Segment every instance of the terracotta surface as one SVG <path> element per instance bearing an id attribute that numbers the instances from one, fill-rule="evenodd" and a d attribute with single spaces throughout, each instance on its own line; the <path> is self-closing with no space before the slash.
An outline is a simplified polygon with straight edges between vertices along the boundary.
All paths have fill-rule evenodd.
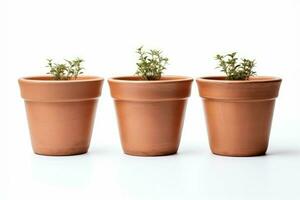
<path id="1" fill-rule="evenodd" d="M 28 123 L 31 136 L 32 146 L 35 153 L 45 155 L 72 155 L 86 153 L 88 150 L 91 138 L 93 128 L 93 124 L 97 105 L 98 98 L 100 95 L 103 82 L 102 78 L 94 76 L 84 76 L 80 77 L 76 80 L 60 81 L 50 80 L 49 76 L 36 76 L 32 77 L 27 77 L 19 79 L 21 94 L 25 101 Z"/>
<path id="2" fill-rule="evenodd" d="M 274 77 L 266 77 L 258 76 L 246 81 L 232 81 L 224 80 L 224 77 L 208 77 L 198 78 L 197 82 L 200 95 L 203 99 L 206 120 L 210 145 L 211 150 L 214 154 L 230 156 L 250 156 L 263 155 L 267 151 L 271 126 L 274 107 L 275 103 L 275 99 L 278 95 L 281 79 Z"/>
<path id="3" fill-rule="evenodd" d="M 192 78 L 180 76 L 164 76 L 161 80 L 155 81 L 141 81 L 136 77 L 130 76 L 132 77 L 118 77 L 109 79 L 109 83 L 112 97 L 114 98 L 119 126 L 121 141 L 123 149 L 126 154 L 141 156 L 156 156 L 172 154 L 176 153 L 178 149 L 180 141 L 187 99 L 190 95 L 191 90 Z"/>

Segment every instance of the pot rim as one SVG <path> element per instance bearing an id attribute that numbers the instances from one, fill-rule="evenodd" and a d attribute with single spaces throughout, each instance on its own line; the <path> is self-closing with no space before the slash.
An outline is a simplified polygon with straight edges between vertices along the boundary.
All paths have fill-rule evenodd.
<path id="1" fill-rule="evenodd" d="M 162 79 L 158 80 L 137 80 L 138 76 L 137 76 L 131 75 L 133 76 L 119 76 L 108 78 L 108 82 L 126 83 L 137 84 L 156 84 L 167 83 L 182 82 L 191 81 L 195 80 L 193 78 L 188 76 L 172 75 L 166 75 L 162 76 L 163 80 Z"/>
<path id="2" fill-rule="evenodd" d="M 51 84 L 66 83 L 66 84 L 71 83 L 88 82 L 98 81 L 102 81 L 105 79 L 103 78 L 98 76 L 88 75 L 81 75 L 77 77 L 82 78 L 84 79 L 68 80 L 50 80 L 49 78 L 53 77 L 49 75 L 37 75 L 35 76 L 29 76 L 18 78 L 19 82 L 36 83 L 47 83 Z"/>
<path id="3" fill-rule="evenodd" d="M 283 80 L 279 77 L 273 76 L 254 76 L 249 78 L 251 79 L 247 80 L 225 80 L 225 77 L 227 76 L 202 76 L 204 77 L 200 77 L 196 78 L 196 81 L 199 82 L 215 83 L 226 84 L 236 84 L 257 83 L 274 82 L 280 82 Z"/>

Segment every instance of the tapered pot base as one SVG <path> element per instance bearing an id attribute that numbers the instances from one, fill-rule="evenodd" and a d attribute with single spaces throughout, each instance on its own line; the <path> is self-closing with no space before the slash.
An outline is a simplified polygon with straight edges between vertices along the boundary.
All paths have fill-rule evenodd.
<path id="1" fill-rule="evenodd" d="M 163 156 L 172 155 L 177 153 L 177 149 L 176 151 L 172 151 L 158 152 L 153 152 L 155 153 L 150 152 L 134 151 L 125 151 L 124 149 L 124 153 L 131 156 L 135 156 L 148 157 L 159 156 Z"/>
<path id="2" fill-rule="evenodd" d="M 221 156 L 234 157 L 251 157 L 258 156 L 262 156 L 266 155 L 266 151 L 262 152 L 252 153 L 234 153 L 218 152 L 212 151 L 213 154 Z"/>
<path id="3" fill-rule="evenodd" d="M 86 148 L 74 149 L 58 150 L 51 150 L 53 151 L 45 150 L 34 150 L 34 153 L 38 155 L 51 156 L 70 156 L 84 154 L 88 152 L 88 147 L 84 147 Z"/>

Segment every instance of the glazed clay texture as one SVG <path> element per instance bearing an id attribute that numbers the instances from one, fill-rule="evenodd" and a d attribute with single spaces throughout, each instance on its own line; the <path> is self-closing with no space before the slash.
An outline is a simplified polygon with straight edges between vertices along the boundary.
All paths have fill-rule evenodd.
<path id="1" fill-rule="evenodd" d="M 111 94 L 114 99 L 117 115 L 122 146 L 125 153 L 130 155 L 143 156 L 158 156 L 172 154 L 176 153 L 178 149 L 180 141 L 187 99 L 190 95 L 191 90 L 192 78 L 180 76 L 165 76 L 160 79 L 162 80 L 150 81 L 144 81 L 134 76 L 130 76 L 126 77 L 117 77 L 109 79 Z"/>
<path id="2" fill-rule="evenodd" d="M 62 155 L 72 155 L 86 153 L 88 150 L 91 138 L 98 98 L 100 95 L 103 82 L 102 78 L 94 76 L 82 76 L 75 80 L 62 81 L 52 80 L 47 76 L 36 76 L 34 77 L 28 77 L 19 79 L 19 83 L 21 91 L 21 95 L 25 101 L 28 123 L 30 131 L 33 150 L 36 154 L 57 156 Z"/>
<path id="3" fill-rule="evenodd" d="M 225 80 L 225 77 L 208 77 L 198 78 L 197 81 L 199 93 L 203 100 L 209 139 L 211 151 L 215 154 L 229 156 L 253 156 L 266 154 L 265 153 L 268 147 L 271 126 L 274 107 L 275 103 L 275 99 L 278 95 L 281 82 L 280 78 L 259 76 L 250 78 L 250 80 L 234 81 Z"/>

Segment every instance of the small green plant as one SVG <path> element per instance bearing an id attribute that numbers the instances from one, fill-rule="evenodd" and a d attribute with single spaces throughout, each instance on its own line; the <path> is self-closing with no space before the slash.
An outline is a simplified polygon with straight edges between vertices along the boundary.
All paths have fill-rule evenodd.
<path id="1" fill-rule="evenodd" d="M 166 68 L 165 66 L 168 64 L 168 60 L 170 60 L 166 57 L 162 56 L 162 51 L 153 49 L 153 50 L 144 51 L 143 46 L 139 47 L 136 52 L 139 56 L 137 65 L 138 67 L 136 74 L 144 80 L 158 80 L 160 79 L 163 72 Z"/>
<path id="2" fill-rule="evenodd" d="M 77 58 L 73 60 L 65 60 L 66 63 L 58 64 L 60 63 L 53 63 L 52 59 L 47 59 L 48 63 L 49 64 L 45 67 L 49 68 L 49 72 L 46 74 L 50 74 L 52 75 L 54 80 L 69 80 L 74 79 L 76 80 L 79 75 L 82 74 L 83 74 L 83 69 L 84 69 L 81 65 L 81 64 L 83 61 L 82 59 L 78 58 Z"/>
<path id="3" fill-rule="evenodd" d="M 252 76 L 256 75 L 256 72 L 252 70 L 255 66 L 255 60 L 251 60 L 243 58 L 239 60 L 236 56 L 237 54 L 238 53 L 234 52 L 229 54 L 223 55 L 216 55 L 215 59 L 219 62 L 219 66 L 218 67 L 221 71 L 225 73 L 227 77 L 225 78 L 228 80 L 248 80 L 250 76 Z"/>

